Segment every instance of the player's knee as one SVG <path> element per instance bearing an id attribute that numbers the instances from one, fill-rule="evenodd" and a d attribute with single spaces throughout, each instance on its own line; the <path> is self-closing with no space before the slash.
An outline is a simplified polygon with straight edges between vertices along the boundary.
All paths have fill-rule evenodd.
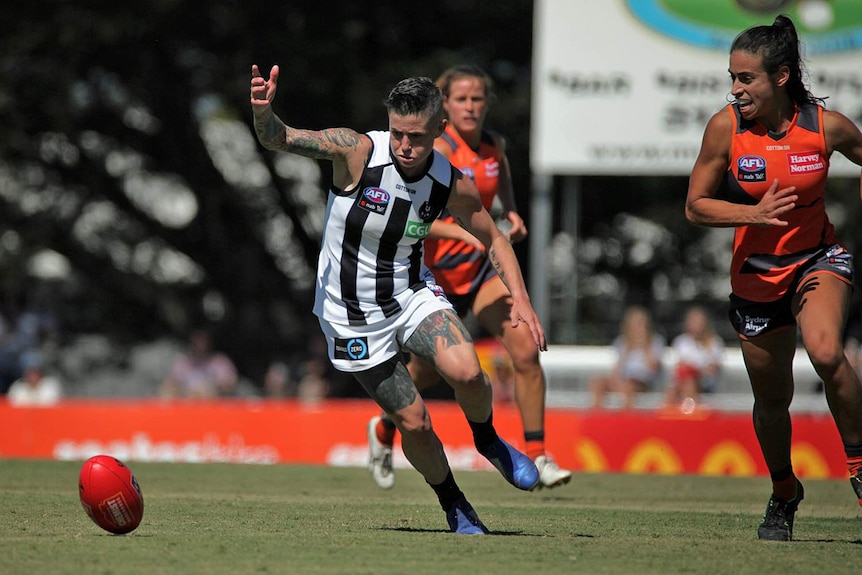
<path id="1" fill-rule="evenodd" d="M 402 434 L 413 434 L 430 432 L 432 428 L 430 416 L 424 406 L 422 410 L 411 409 L 403 410 L 399 413 L 400 419 L 398 426 Z"/>
<path id="2" fill-rule="evenodd" d="M 451 369 L 447 375 L 447 379 L 452 387 L 456 389 L 478 389 L 488 384 L 487 376 L 482 370 L 480 365 L 476 363 L 465 362 L 456 366 L 455 368 Z"/>
<path id="3" fill-rule="evenodd" d="M 807 351 L 815 370 L 819 373 L 823 370 L 831 372 L 835 371 L 844 359 L 844 347 L 835 343 L 821 342 Z"/>
<path id="4" fill-rule="evenodd" d="M 806 347 L 810 359 L 817 373 L 822 377 L 828 377 L 835 372 L 845 359 L 844 347 L 841 342 L 833 338 L 819 337 L 810 342 L 806 340 Z"/>
<path id="5" fill-rule="evenodd" d="M 503 341 L 507 351 L 512 360 L 513 366 L 516 370 L 528 370 L 539 366 L 539 353 L 538 346 L 534 343 L 531 332 L 523 325 L 510 330 L 504 334 Z"/>
<path id="6" fill-rule="evenodd" d="M 766 421 L 771 419 L 784 417 L 790 406 L 794 395 L 792 381 L 785 381 L 780 379 L 774 381 L 774 385 L 760 386 L 760 392 L 755 392 L 753 411 L 755 419 L 760 419 Z"/>
<path id="7" fill-rule="evenodd" d="M 514 371 L 519 377 L 519 381 L 530 382 L 537 385 L 544 381 L 544 374 L 538 361 L 518 361 L 513 358 L 512 366 Z"/>
<path id="8" fill-rule="evenodd" d="M 786 422 L 789 417 L 790 398 L 784 397 L 773 397 L 771 398 L 759 399 L 755 401 L 753 411 L 753 419 L 755 427 L 759 429 L 769 429 L 776 428 Z"/>

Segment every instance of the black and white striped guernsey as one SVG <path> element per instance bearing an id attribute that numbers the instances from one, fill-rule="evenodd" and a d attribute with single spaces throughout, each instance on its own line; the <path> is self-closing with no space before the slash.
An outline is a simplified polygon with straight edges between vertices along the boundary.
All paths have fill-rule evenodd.
<path id="1" fill-rule="evenodd" d="M 367 133 L 373 144 L 373 150 L 358 185 L 348 192 L 333 187 L 328 195 L 324 234 L 318 263 L 314 313 L 327 322 L 353 326 L 373 324 L 398 314 L 410 294 L 425 287 L 425 282 L 433 277 L 424 263 L 423 242 L 433 221 L 446 206 L 455 181 L 454 169 L 445 157 L 435 151 L 424 174 L 408 180 L 398 170 L 390 149 L 389 132 L 374 131 Z"/>

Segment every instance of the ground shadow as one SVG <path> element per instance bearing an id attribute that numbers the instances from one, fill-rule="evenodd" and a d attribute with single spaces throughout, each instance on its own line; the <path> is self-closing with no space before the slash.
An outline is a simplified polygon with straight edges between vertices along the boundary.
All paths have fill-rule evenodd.
<path id="1" fill-rule="evenodd" d="M 386 531 L 393 531 L 413 533 L 445 533 L 449 534 L 453 532 L 446 529 L 430 529 L 410 527 L 380 527 L 379 530 Z M 546 533 L 538 534 L 530 533 L 526 533 L 522 531 L 509 531 L 493 530 L 489 535 L 496 536 L 519 537 L 540 537 L 545 538 L 554 536 Z M 584 538 L 593 538 L 593 535 L 583 534 L 573 534 L 569 537 Z"/>

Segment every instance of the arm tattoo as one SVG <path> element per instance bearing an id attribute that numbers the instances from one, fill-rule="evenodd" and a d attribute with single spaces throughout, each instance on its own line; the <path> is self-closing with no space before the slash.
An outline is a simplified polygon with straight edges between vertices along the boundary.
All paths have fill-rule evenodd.
<path id="1" fill-rule="evenodd" d="M 417 355 L 428 363 L 435 365 L 438 352 L 438 347 L 444 350 L 449 347 L 472 341 L 470 334 L 454 312 L 448 310 L 441 312 L 435 313 L 425 318 L 408 341 L 404 345 L 405 349 Z"/>
<path id="2" fill-rule="evenodd" d="M 491 262 L 494 269 L 500 278 L 505 282 L 505 272 L 497 258 L 496 251 L 493 247 L 488 253 L 488 257 Z"/>
<path id="3" fill-rule="evenodd" d="M 352 131 L 344 129 L 328 129 L 321 131 L 300 130 L 288 127 L 284 151 L 316 159 L 331 159 L 338 155 L 335 148 L 355 150 L 360 142 L 358 135 Z"/>
<path id="4" fill-rule="evenodd" d="M 326 129 L 320 133 L 329 141 L 337 146 L 345 148 L 356 149 L 360 141 L 360 139 L 357 133 L 351 130 L 341 129 Z"/>
<path id="5" fill-rule="evenodd" d="M 336 148 L 340 148 L 342 152 L 348 149 L 355 150 L 360 142 L 360 138 L 354 131 L 341 128 L 316 131 L 298 129 L 285 125 L 276 114 L 271 113 L 264 116 L 255 118 L 255 129 L 261 143 L 268 149 L 288 152 L 315 159 L 332 159 L 338 155 Z"/>
<path id="6" fill-rule="evenodd" d="M 261 115 L 256 115 L 254 119 L 254 127 L 259 140 L 267 149 L 283 149 L 285 138 L 285 124 L 268 108 L 268 112 Z"/>

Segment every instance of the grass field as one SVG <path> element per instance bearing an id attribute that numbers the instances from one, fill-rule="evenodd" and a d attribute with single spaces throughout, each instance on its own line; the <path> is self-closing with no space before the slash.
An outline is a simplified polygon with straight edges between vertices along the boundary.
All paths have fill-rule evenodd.
<path id="1" fill-rule="evenodd" d="M 768 497 L 769 483 L 766 478 L 712 478 L 684 476 L 582 474 L 566 487 L 534 493 L 518 492 L 493 472 L 456 472 L 459 483 L 493 534 L 489 536 L 460 536 L 447 532 L 445 518 L 431 490 L 413 470 L 398 470 L 398 485 L 387 493 L 376 488 L 365 469 L 300 466 L 250 466 L 230 464 L 181 464 L 129 463 L 145 495 L 145 518 L 137 530 L 126 536 L 109 535 L 90 521 L 77 501 L 78 462 L 0 460 L 0 573 L 5 575 L 72 574 L 492 574 L 509 575 L 652 573 L 758 574 L 857 573 L 862 559 L 862 515 L 847 481 L 806 480 L 806 499 L 797 515 L 794 543 L 758 542 L 755 530 Z"/>

